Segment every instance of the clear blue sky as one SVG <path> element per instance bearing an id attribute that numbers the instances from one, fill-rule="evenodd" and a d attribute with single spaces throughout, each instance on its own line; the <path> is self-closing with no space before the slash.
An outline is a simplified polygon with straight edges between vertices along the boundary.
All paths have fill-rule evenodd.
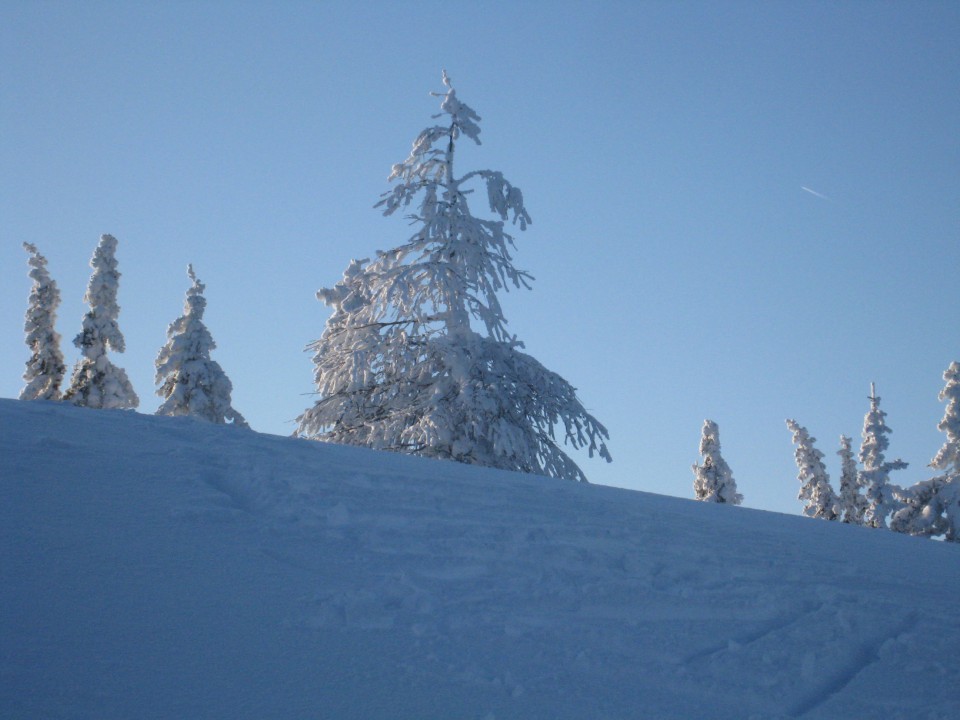
<path id="1" fill-rule="evenodd" d="M 875 381 L 892 429 L 890 454 L 912 462 L 899 481 L 921 480 L 939 444 L 941 373 L 960 353 L 956 306 L 960 251 L 960 5 L 955 2 L 843 3 L 443 2 L 84 2 L 8 2 L 0 6 L 0 338 L 0 396 L 17 397 L 26 358 L 22 324 L 30 284 L 22 241 L 38 244 L 63 295 L 58 327 L 72 365 L 92 252 L 104 231 L 119 238 L 121 325 L 129 350 L 113 360 L 128 371 L 146 413 L 158 407 L 152 368 L 168 324 L 181 313 L 189 262 L 207 285 L 207 322 L 219 346 L 215 355 L 235 384 L 234 404 L 259 431 L 289 435 L 294 417 L 312 402 L 312 363 L 302 347 L 321 334 L 328 312 L 313 293 L 336 282 L 349 261 L 404 242 L 409 226 L 373 209 L 389 172 L 436 110 L 441 68 L 447 68 L 461 97 L 483 116 L 483 146 L 460 154 L 460 168 L 496 168 L 523 189 L 534 224 L 519 237 L 515 263 L 537 277 L 533 292 L 513 292 L 503 300 L 508 319 L 530 353 L 578 387 L 583 401 L 611 431 L 612 465 L 577 457 L 592 481 L 690 498 L 702 419 L 718 421 L 724 450 L 748 506 L 797 513 L 797 483 L 786 417 L 794 417 L 817 437 L 836 483 L 839 433 L 859 436 L 871 381 Z"/>

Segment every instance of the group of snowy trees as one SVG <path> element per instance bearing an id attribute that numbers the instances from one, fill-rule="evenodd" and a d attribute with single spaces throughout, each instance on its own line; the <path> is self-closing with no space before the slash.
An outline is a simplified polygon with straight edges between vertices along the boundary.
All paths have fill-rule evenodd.
<path id="1" fill-rule="evenodd" d="M 23 243 L 29 255 L 30 276 L 33 281 L 25 321 L 26 342 L 31 352 L 23 378 L 27 382 L 19 397 L 24 400 L 62 400 L 80 406 L 101 409 L 135 409 L 139 404 L 139 399 L 124 370 L 111 363 L 108 351 L 123 353 L 126 342 L 117 322 L 120 309 L 117 300 L 120 275 L 116 258 L 117 241 L 112 235 L 102 235 L 90 263 L 93 270 L 84 299 L 90 306 L 82 321 L 82 329 L 73 341 L 81 354 L 67 388 L 61 392 L 65 369 L 59 334 L 55 330 L 56 312 L 60 302 L 59 289 L 47 270 L 47 260 L 33 244 Z M 187 293 L 184 315 L 171 324 L 167 332 L 168 340 L 156 360 L 157 394 L 165 399 L 156 413 L 163 415 L 192 415 L 214 422 L 246 426 L 244 418 L 231 407 L 232 386 L 218 363 L 209 358 L 215 344 L 202 319 L 206 301 L 202 295 L 204 288 L 189 267 L 187 272 L 194 283 Z"/>
<path id="2" fill-rule="evenodd" d="M 298 417 L 297 436 L 583 481 L 584 473 L 560 448 L 563 443 L 609 460 L 606 429 L 581 404 L 572 385 L 521 351 L 523 343 L 509 333 L 496 293 L 512 286 L 530 288 L 531 276 L 512 265 L 513 236 L 504 229 L 508 220 L 524 231 L 530 222 L 521 191 L 496 170 L 475 170 L 458 175 L 453 171 L 456 146 L 463 138 L 480 145 L 480 117 L 459 98 L 444 71 L 439 115 L 446 121 L 421 131 L 407 160 L 393 166 L 389 180 L 398 183 L 376 203 L 386 216 L 408 208 L 416 231 L 404 244 L 369 259 L 351 261 L 340 283 L 316 295 L 334 309 L 321 338 L 312 344 L 318 400 Z M 188 291 L 184 315 L 168 328 L 168 341 L 156 359 L 158 394 L 165 399 L 157 414 L 199 416 L 215 422 L 246 423 L 230 405 L 230 382 L 208 354 L 215 344 L 201 320 L 205 304 L 203 288 L 189 268 L 193 287 Z M 92 307 L 75 342 L 83 354 L 64 399 L 89 407 L 134 408 L 139 402 L 124 372 L 109 362 L 107 351 L 123 352 L 125 343 L 117 325 L 115 239 L 104 235 L 93 259 L 94 274 L 86 297 Z M 27 316 L 28 343 L 32 351 L 23 399 L 57 399 L 64 366 L 53 324 L 59 296 L 36 249 L 30 245 L 35 286 Z M 482 219 L 471 212 L 468 200 L 479 184 L 494 219 Z"/>
<path id="3" fill-rule="evenodd" d="M 946 384 L 938 397 L 947 403 L 945 413 L 937 428 L 946 434 L 945 443 L 929 465 L 940 473 L 911 487 L 902 487 L 890 481 L 890 471 L 906 468 L 907 463 L 899 459 L 888 461 L 885 456 L 891 430 L 885 422 L 886 413 L 879 408 L 880 399 L 871 384 L 870 408 L 864 419 L 858 469 L 853 454 L 850 437 L 840 438 L 841 475 L 839 493 L 833 489 L 823 459 L 824 455 L 814 445 L 815 439 L 794 420 L 786 420 L 796 446 L 795 455 L 801 487 L 799 499 L 805 503 L 803 512 L 806 516 L 925 536 L 943 536 L 947 541 L 960 542 L 960 363 L 953 362 L 944 373 Z"/>
<path id="4" fill-rule="evenodd" d="M 938 397 L 948 405 L 938 427 L 947 437 L 930 466 L 940 473 L 911 487 L 902 487 L 890 481 L 891 471 L 907 468 L 907 463 L 899 459 L 888 461 L 886 457 L 891 429 L 886 424 L 886 413 L 879 408 L 880 399 L 871 384 L 870 407 L 864 419 L 858 464 L 853 452 L 851 438 L 844 435 L 840 438 L 841 473 L 838 492 L 834 490 L 820 450 L 815 447 L 815 438 L 793 419 L 785 421 L 796 445 L 795 458 L 801 487 L 798 498 L 804 503 L 803 514 L 810 517 L 924 536 L 940 536 L 949 541 L 960 542 L 960 363 L 954 361 L 943 374 L 946 384 Z M 701 501 L 739 505 L 742 501 L 730 468 L 721 455 L 718 425 L 710 420 L 705 420 L 699 449 L 704 461 L 693 466 L 695 498 Z"/>
<path id="5" fill-rule="evenodd" d="M 351 261 L 338 284 L 316 295 L 333 310 L 321 337 L 306 348 L 314 353 L 317 400 L 296 419 L 298 437 L 393 451 L 581 481 L 587 478 L 560 445 L 583 448 L 610 461 L 607 430 L 585 409 L 569 382 L 521 351 L 523 343 L 509 332 L 496 293 L 511 288 L 530 288 L 531 275 L 513 266 L 514 237 L 504 229 L 507 220 L 524 231 L 531 222 L 521 191 L 496 170 L 474 170 L 457 175 L 453 169 L 457 145 L 463 138 L 480 145 L 480 116 L 459 99 L 445 72 L 438 117 L 444 120 L 421 131 L 408 158 L 394 166 L 388 180 L 397 183 L 377 204 L 387 216 L 406 208 L 415 231 L 403 244 L 369 259 Z M 794 437 L 804 515 L 960 541 L 960 365 L 953 363 L 945 374 L 947 411 L 939 426 L 948 438 L 932 464 L 941 474 L 907 489 L 889 482 L 889 472 L 906 467 L 902 460 L 886 461 L 888 428 L 874 391 L 864 425 L 858 469 L 848 437 L 841 437 L 842 470 L 839 493 L 834 491 L 814 438 L 793 419 L 786 422 Z M 82 352 L 68 387 L 60 397 L 65 368 L 55 324 L 59 292 L 35 246 L 26 243 L 33 282 L 25 328 L 30 351 L 21 399 L 63 400 L 93 408 L 135 408 L 140 403 L 124 371 L 111 363 L 107 351 L 124 352 L 124 339 L 118 327 L 116 239 L 104 234 L 90 264 L 94 270 L 84 299 L 91 305 L 74 343 Z M 202 319 L 207 300 L 191 265 L 184 314 L 168 327 L 167 340 L 156 359 L 157 394 L 164 398 L 156 414 L 197 416 L 215 423 L 247 424 L 231 404 L 232 384 L 209 353 L 216 346 Z M 717 423 L 705 420 L 700 446 L 703 462 L 693 466 L 697 500 L 739 505 L 743 498 L 721 453 Z M 468 202 L 477 185 L 494 218 L 475 217 Z"/>

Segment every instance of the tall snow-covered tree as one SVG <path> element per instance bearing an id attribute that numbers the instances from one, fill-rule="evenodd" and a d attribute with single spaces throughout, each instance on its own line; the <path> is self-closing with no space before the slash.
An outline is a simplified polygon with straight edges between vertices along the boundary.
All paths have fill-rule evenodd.
<path id="1" fill-rule="evenodd" d="M 370 260 L 353 261 L 336 287 L 319 291 L 318 297 L 334 309 L 321 338 L 307 347 L 314 352 L 317 401 L 298 418 L 298 436 L 584 481 L 584 473 L 561 448 L 563 442 L 609 460 L 606 429 L 582 406 L 572 385 L 520 350 L 524 345 L 507 331 L 497 293 L 510 287 L 529 287 L 531 275 L 514 267 L 511 254 L 515 239 L 504 228 L 508 220 L 524 231 L 530 222 L 521 191 L 495 170 L 474 170 L 457 175 L 453 164 L 460 141 L 480 142 L 479 116 L 459 98 L 444 72 L 439 115 L 444 120 L 421 131 L 407 160 L 393 166 L 389 179 L 397 184 L 377 204 L 387 216 L 408 208 L 415 232 L 405 243 Z M 469 202 L 478 185 L 494 218 L 475 217 Z"/>
<path id="2" fill-rule="evenodd" d="M 879 409 L 880 398 L 876 395 L 875 386 L 871 383 L 870 409 L 865 416 L 859 457 L 862 467 L 858 474 L 858 483 L 863 488 L 866 504 L 864 515 L 864 525 L 877 528 L 886 528 L 886 518 L 901 507 L 895 492 L 898 488 L 890 482 L 889 475 L 890 471 L 906 468 L 909 464 L 901 460 L 886 461 L 884 452 L 889 446 L 888 434 L 893 431 L 885 423 L 886 413 Z"/>
<path id="3" fill-rule="evenodd" d="M 230 423 L 242 427 L 249 427 L 242 415 L 233 408 L 231 402 L 232 384 L 218 363 L 210 358 L 210 353 L 217 346 L 202 319 L 207 302 L 203 294 L 206 285 L 198 281 L 191 264 L 187 273 L 192 283 L 186 294 L 183 314 L 170 325 L 167 331 L 167 343 L 160 349 L 156 362 L 157 394 L 164 399 L 155 414 L 162 415 L 190 415 L 218 424 Z"/>
<path id="4" fill-rule="evenodd" d="M 946 434 L 946 440 L 930 464 L 933 469 L 940 470 L 941 474 L 897 493 L 904 507 L 895 513 L 891 521 L 891 529 L 918 535 L 943 535 L 947 541 L 960 542 L 960 363 L 954 361 L 944 373 L 945 386 L 939 395 L 939 399 L 947 403 L 944 415 L 937 428 Z"/>
<path id="5" fill-rule="evenodd" d="M 60 388 L 65 372 L 64 358 L 60 348 L 60 335 L 55 331 L 56 312 L 60 302 L 59 289 L 47 270 L 47 260 L 32 243 L 23 243 L 23 247 L 30 255 L 28 263 L 30 268 L 29 277 L 33 280 L 24 325 L 27 345 L 32 353 L 23 376 L 26 383 L 19 396 L 20 400 L 59 400 L 61 396 Z"/>
<path id="6" fill-rule="evenodd" d="M 840 443 L 840 449 L 837 453 L 841 459 L 840 501 L 843 512 L 843 523 L 862 525 L 864 513 L 866 509 L 866 501 L 860 490 L 856 461 L 852 447 L 852 439 L 841 434 Z"/>
<path id="7" fill-rule="evenodd" d="M 814 446 L 815 440 L 808 431 L 794 420 L 788 419 L 786 422 L 789 429 L 793 434 L 793 441 L 796 446 L 795 459 L 798 469 L 798 477 L 801 487 L 798 497 L 805 504 L 803 512 L 806 516 L 828 520 L 838 520 L 841 510 L 840 503 L 830 483 L 828 474 L 823 461 L 824 454 Z"/>
<path id="8" fill-rule="evenodd" d="M 108 350 L 122 353 L 125 349 L 125 341 L 118 324 L 119 307 L 117 303 L 117 294 L 120 275 L 116 258 L 117 239 L 110 235 L 102 235 L 90 263 L 93 270 L 84 299 L 90 307 L 83 320 L 81 333 L 76 336 L 74 343 L 83 353 L 75 367 L 70 385 L 63 398 L 80 406 L 105 409 L 132 409 L 138 406 L 139 400 L 124 370 L 112 364 L 108 356 Z"/>
<path id="9" fill-rule="evenodd" d="M 694 486 L 695 498 L 701 501 L 739 505 L 744 497 L 737 492 L 737 487 L 731 471 L 721 454 L 718 424 L 710 420 L 704 420 L 699 450 L 703 460 L 703 464 L 694 464 L 692 468 L 695 476 Z"/>

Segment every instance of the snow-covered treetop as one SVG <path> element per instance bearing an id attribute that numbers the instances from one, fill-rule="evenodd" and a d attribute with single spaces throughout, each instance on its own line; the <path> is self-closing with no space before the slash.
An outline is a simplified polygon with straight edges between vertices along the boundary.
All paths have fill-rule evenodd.
<path id="1" fill-rule="evenodd" d="M 55 316 L 55 311 L 60 301 L 59 289 L 47 270 L 47 259 L 38 250 L 34 244 L 24 242 L 23 247 L 30 255 L 28 262 L 30 269 L 28 274 L 33 282 L 29 302 L 34 316 L 32 320 L 28 314 L 28 324 L 24 329 L 28 334 L 36 330 L 37 313 L 42 313 L 44 321 L 48 321 L 49 327 L 53 327 Z"/>
<path id="2" fill-rule="evenodd" d="M 944 416 L 938 425 L 938 429 L 946 434 L 946 441 L 930 464 L 932 468 L 953 472 L 960 472 L 960 363 L 955 361 L 948 367 L 943 376 L 946 384 L 939 394 L 939 399 L 947 403 Z"/>
<path id="3" fill-rule="evenodd" d="M 700 454 L 706 458 L 711 458 L 717 455 L 720 450 L 719 433 L 718 424 L 711 420 L 706 419 L 703 426 L 699 448 Z"/>
<path id="4" fill-rule="evenodd" d="M 901 469 L 907 467 L 907 463 L 899 459 L 891 462 L 886 462 L 884 452 L 889 446 L 888 434 L 893 431 L 885 424 L 886 413 L 879 408 L 880 397 L 876 396 L 875 385 L 871 382 L 871 396 L 867 399 L 871 400 L 871 408 L 865 416 L 862 434 L 863 441 L 860 449 L 859 458 L 867 473 L 876 469 Z"/>
<path id="5" fill-rule="evenodd" d="M 188 276 L 192 282 L 192 286 L 187 290 L 184 308 L 185 316 L 191 317 L 197 320 L 202 320 L 207 301 L 203 295 L 206 285 L 200 282 L 195 273 L 192 264 L 188 264 Z"/>
<path id="6" fill-rule="evenodd" d="M 103 354 L 105 347 L 120 353 L 125 351 L 125 342 L 117 321 L 120 309 L 117 300 L 117 296 L 120 274 L 116 257 L 117 239 L 108 234 L 103 234 L 90 262 L 93 270 L 84 299 L 90 305 L 90 310 L 83 319 L 83 331 L 74 339 L 74 344 L 83 351 L 84 356 L 94 360 Z"/>
<path id="7" fill-rule="evenodd" d="M 27 382 L 19 396 L 21 400 L 33 400 L 37 399 L 56 400 L 60 398 L 60 386 L 65 370 L 63 356 L 60 350 L 60 336 L 55 329 L 57 309 L 60 303 L 60 294 L 56 283 L 47 272 L 47 260 L 33 244 L 24 242 L 23 247 L 29 254 L 29 276 L 33 281 L 24 323 L 25 341 L 31 352 L 23 378 Z"/>
<path id="8" fill-rule="evenodd" d="M 371 296 L 371 311 L 382 316 L 395 308 L 417 326 L 440 323 L 449 334 L 470 330 L 470 317 L 477 319 L 496 340 L 511 340 L 495 292 L 511 287 L 529 287 L 530 275 L 513 267 L 510 248 L 514 247 L 514 238 L 504 230 L 504 222 L 510 220 L 524 231 L 531 220 L 523 204 L 523 194 L 497 171 L 477 170 L 457 176 L 454 171 L 455 142 L 463 135 L 479 144 L 479 115 L 457 97 L 449 77 L 443 72 L 445 92 L 432 94 L 441 98 L 440 112 L 435 118 L 446 117 L 448 122 L 424 128 L 415 141 L 408 159 L 393 166 L 389 181 L 398 183 L 377 204 L 387 216 L 419 199 L 418 209 L 409 219 L 421 227 L 407 243 L 391 251 L 379 253 L 370 270 L 384 278 L 380 285 L 390 290 Z M 476 179 L 485 186 L 487 204 L 497 220 L 485 220 L 472 216 L 467 196 L 474 191 L 465 185 Z"/>
<path id="9" fill-rule="evenodd" d="M 29 276 L 38 284 L 49 280 L 49 276 L 46 270 L 47 260 L 39 251 L 35 244 L 26 242 L 22 242 L 23 247 L 31 256 L 28 261 L 30 268 Z"/>
<path id="10" fill-rule="evenodd" d="M 210 353 L 217 346 L 211 334 L 202 320 L 207 302 L 203 294 L 206 286 L 198 280 L 191 263 L 187 271 L 192 284 L 186 293 L 184 304 L 184 314 L 172 323 L 168 329 L 168 343 L 161 351 L 156 363 L 156 382 L 160 384 L 167 375 L 177 369 L 186 361 L 204 360 L 209 359 Z"/>
<path id="11" fill-rule="evenodd" d="M 444 69 L 442 79 L 447 89 L 444 93 L 431 93 L 432 97 L 441 97 L 441 113 L 434 115 L 434 119 L 449 115 L 449 125 L 433 125 L 423 130 L 414 142 L 410 155 L 406 160 L 393 166 L 387 181 L 400 180 L 404 183 L 384 194 L 377 207 L 384 206 L 384 215 L 390 215 L 400 207 L 409 205 L 418 189 L 434 185 L 458 185 L 474 177 L 479 177 L 487 181 L 487 199 L 491 210 L 506 221 L 512 213 L 512 222 L 524 230 L 532 222 L 523 205 L 522 192 L 505 180 L 501 172 L 486 170 L 471 171 L 457 180 L 453 175 L 453 160 L 456 140 L 463 134 L 480 146 L 480 116 L 465 103 L 458 99 L 449 77 Z"/>
<path id="12" fill-rule="evenodd" d="M 856 464 L 853 453 L 852 446 L 852 438 L 841 434 L 840 439 L 840 449 L 836 452 L 841 458 L 841 464 L 844 472 L 852 472 L 855 476 L 856 468 Z"/>
<path id="13" fill-rule="evenodd" d="M 815 478 L 819 479 L 828 475 L 823 461 L 824 454 L 814 446 L 816 439 L 809 434 L 808 430 L 792 419 L 787 419 L 786 423 L 793 436 L 793 443 L 798 446 L 795 451 L 795 458 L 800 474 L 799 478 L 803 484 Z"/>
<path id="14" fill-rule="evenodd" d="M 448 90 L 442 93 L 431 92 L 432 96 L 441 98 L 441 113 L 434 115 L 434 120 L 449 115 L 449 125 L 435 125 L 424 129 L 414 142 L 410 155 L 405 161 L 393 165 L 388 181 L 399 179 L 407 183 L 413 180 L 442 183 L 450 180 L 451 164 L 447 161 L 452 158 L 455 141 L 463 134 L 480 146 L 480 116 L 469 106 L 458 99 L 449 77 L 444 69 L 441 80 Z M 408 204 L 411 198 L 403 194 L 403 186 L 398 186 L 393 192 L 384 194 L 385 199 L 378 204 L 387 206 L 383 214 L 390 214 L 398 207 L 389 201 L 395 195 Z M 446 139 L 446 147 L 434 147 L 437 143 Z"/>

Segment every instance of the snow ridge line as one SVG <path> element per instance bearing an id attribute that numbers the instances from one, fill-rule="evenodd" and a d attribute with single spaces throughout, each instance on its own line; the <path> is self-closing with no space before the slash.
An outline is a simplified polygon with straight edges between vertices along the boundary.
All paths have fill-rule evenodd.
<path id="1" fill-rule="evenodd" d="M 850 664 L 840 670 L 824 682 L 821 686 L 799 702 L 786 716 L 795 720 L 799 720 L 823 705 L 846 688 L 862 672 L 880 659 L 879 654 L 881 648 L 888 641 L 896 638 L 916 626 L 919 616 L 914 612 L 910 614 L 890 631 L 876 636 L 874 640 L 861 646 Z"/>

